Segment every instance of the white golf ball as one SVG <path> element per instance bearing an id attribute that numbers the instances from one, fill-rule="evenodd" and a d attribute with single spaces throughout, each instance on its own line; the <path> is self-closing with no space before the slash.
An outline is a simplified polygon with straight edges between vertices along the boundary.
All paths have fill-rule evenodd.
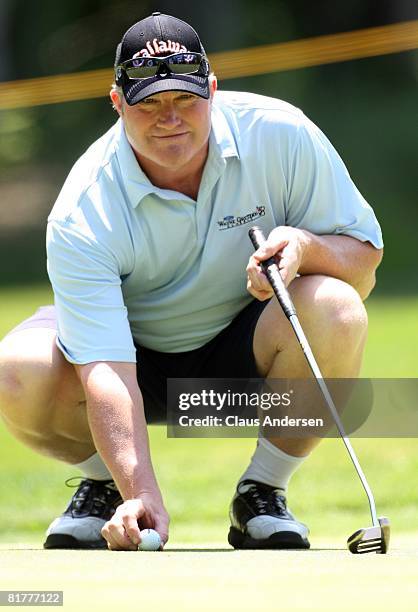
<path id="1" fill-rule="evenodd" d="M 138 546 L 138 550 L 143 551 L 156 551 L 160 549 L 161 543 L 161 539 L 159 535 L 155 530 L 151 529 L 145 529 L 140 531 L 141 538 L 141 542 Z"/>

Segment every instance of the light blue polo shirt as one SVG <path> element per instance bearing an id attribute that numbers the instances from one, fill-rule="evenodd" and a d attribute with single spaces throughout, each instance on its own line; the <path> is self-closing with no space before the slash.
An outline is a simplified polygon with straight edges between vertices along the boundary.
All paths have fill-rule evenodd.
<path id="1" fill-rule="evenodd" d="M 197 200 L 177 192 L 155 187 L 142 171 L 127 140 L 121 119 L 87 150 L 71 170 L 48 220 L 47 239 L 48 271 L 54 292 L 58 323 L 58 345 L 70 362 L 81 364 L 105 360 L 135 362 L 136 357 L 133 337 L 138 344 L 163 352 L 178 352 L 196 349 L 211 340 L 252 300 L 246 289 L 246 266 L 253 249 L 248 236 L 248 229 L 256 223 L 267 234 L 277 225 L 287 225 L 302 228 L 317 234 L 345 234 L 371 243 L 379 249 L 383 246 L 380 228 L 372 210 L 354 185 L 340 157 L 325 136 L 299 109 L 279 100 L 246 93 L 220 92 L 215 95 L 208 155 Z"/>

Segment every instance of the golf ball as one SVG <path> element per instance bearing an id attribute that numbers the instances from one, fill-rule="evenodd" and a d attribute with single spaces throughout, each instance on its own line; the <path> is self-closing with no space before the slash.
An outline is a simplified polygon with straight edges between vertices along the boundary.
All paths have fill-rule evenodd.
<path id="1" fill-rule="evenodd" d="M 143 551 L 156 551 L 160 549 L 161 543 L 161 539 L 159 535 L 155 530 L 151 529 L 145 529 L 140 531 L 141 538 L 141 542 L 138 546 L 138 550 Z"/>

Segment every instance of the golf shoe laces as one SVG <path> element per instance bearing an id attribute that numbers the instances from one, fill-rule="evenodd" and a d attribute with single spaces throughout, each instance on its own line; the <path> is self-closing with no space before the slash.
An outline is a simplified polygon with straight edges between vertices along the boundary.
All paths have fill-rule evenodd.
<path id="1" fill-rule="evenodd" d="M 90 516 L 100 518 L 108 521 L 114 513 L 117 506 L 123 501 L 113 480 L 99 481 L 86 478 L 76 477 L 65 480 L 66 487 L 78 489 L 73 496 L 65 513 L 73 518 L 80 518 Z M 75 485 L 69 483 L 77 481 Z"/>

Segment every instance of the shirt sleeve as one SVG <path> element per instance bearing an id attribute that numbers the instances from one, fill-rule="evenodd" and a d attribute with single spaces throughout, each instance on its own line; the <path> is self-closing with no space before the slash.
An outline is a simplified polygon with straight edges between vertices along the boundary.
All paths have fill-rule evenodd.
<path id="1" fill-rule="evenodd" d="M 81 232 L 75 225 L 68 222 L 54 220 L 48 222 L 47 233 L 47 269 L 54 293 L 58 328 L 57 345 L 70 363 L 83 364 L 100 361 L 136 362 L 136 353 L 121 290 L 121 280 L 117 259 L 111 251 L 103 246 L 97 238 L 87 232 Z"/>
<path id="2" fill-rule="evenodd" d="M 290 174 L 286 220 L 287 225 L 304 229 L 319 235 L 340 234 L 351 236 L 363 242 L 369 241 L 377 248 L 383 248 L 383 243 L 381 229 L 373 211 L 353 182 L 341 158 L 324 134 L 310 120 L 305 120 L 298 128 L 297 142 L 290 168 Z"/>

